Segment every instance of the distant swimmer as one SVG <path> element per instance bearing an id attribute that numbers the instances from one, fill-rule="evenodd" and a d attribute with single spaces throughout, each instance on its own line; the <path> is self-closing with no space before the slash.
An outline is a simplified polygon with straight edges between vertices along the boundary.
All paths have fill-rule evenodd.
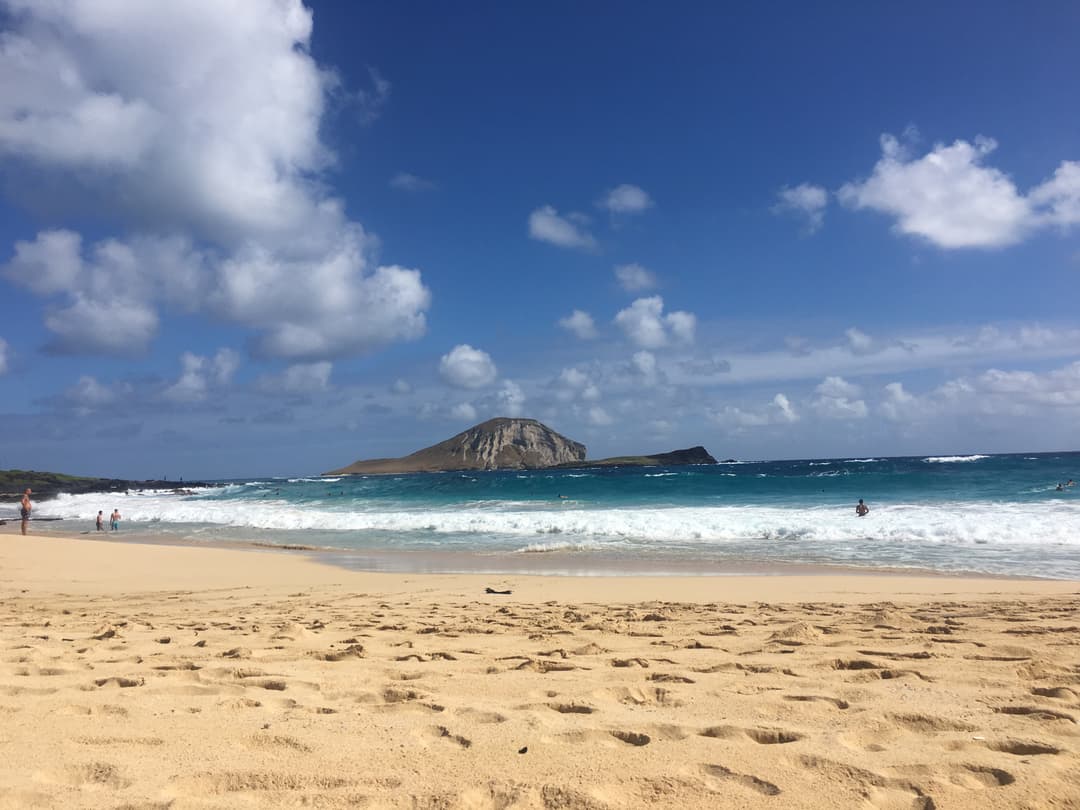
<path id="1" fill-rule="evenodd" d="M 859 499 L 858 503 L 855 510 L 857 516 L 862 517 L 867 515 L 870 511 L 868 507 L 864 502 L 863 499 Z"/>
<path id="2" fill-rule="evenodd" d="M 1058 483 L 1055 491 L 1059 492 L 1064 491 L 1064 486 L 1060 483 Z"/>
<path id="3" fill-rule="evenodd" d="M 1071 487 L 1075 486 L 1075 482 L 1073 479 L 1069 479 L 1066 484 L 1067 487 Z"/>
<path id="4" fill-rule="evenodd" d="M 559 494 L 558 497 L 559 499 L 566 500 L 568 499 L 568 496 L 561 494 Z"/>

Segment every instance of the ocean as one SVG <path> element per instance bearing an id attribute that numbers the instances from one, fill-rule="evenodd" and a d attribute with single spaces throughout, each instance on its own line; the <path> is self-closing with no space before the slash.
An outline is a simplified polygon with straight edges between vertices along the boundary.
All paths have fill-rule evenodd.
<path id="1" fill-rule="evenodd" d="M 165 542 L 265 545 L 316 548 L 340 565 L 374 570 L 514 573 L 525 572 L 583 575 L 624 573 L 687 574 L 777 573 L 811 565 L 1080 579 L 1080 485 L 1057 491 L 1057 484 L 1080 478 L 1080 453 L 1029 453 L 1023 454 L 730 462 L 706 466 L 442 473 L 351 477 L 301 477 L 224 481 L 192 495 L 158 491 L 62 496 L 40 504 L 39 514 L 65 518 L 64 529 L 92 529 L 97 510 L 121 509 L 123 534 L 147 535 Z M 871 508 L 866 518 L 854 514 L 859 497 Z"/>

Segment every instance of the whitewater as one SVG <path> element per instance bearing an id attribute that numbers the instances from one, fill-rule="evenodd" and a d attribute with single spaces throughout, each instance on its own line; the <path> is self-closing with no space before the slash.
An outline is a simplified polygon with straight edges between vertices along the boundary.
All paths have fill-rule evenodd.
<path id="1" fill-rule="evenodd" d="M 550 570 L 554 562 L 562 573 L 617 573 L 628 566 L 653 573 L 724 573 L 737 566 L 827 565 L 1080 579 L 1080 487 L 1057 486 L 1080 476 L 1080 453 L 1029 453 L 1012 455 L 971 454 L 886 458 L 871 457 L 730 463 L 705 466 L 482 472 L 344 477 L 301 476 L 222 482 L 191 494 L 157 491 L 61 496 L 42 505 L 42 512 L 91 527 L 98 510 L 121 509 L 123 532 L 183 543 L 250 543 L 308 547 L 334 553 L 339 562 L 365 567 L 377 553 L 381 566 L 405 570 Z M 853 513 L 858 498 L 864 498 L 872 510 L 864 519 Z"/>

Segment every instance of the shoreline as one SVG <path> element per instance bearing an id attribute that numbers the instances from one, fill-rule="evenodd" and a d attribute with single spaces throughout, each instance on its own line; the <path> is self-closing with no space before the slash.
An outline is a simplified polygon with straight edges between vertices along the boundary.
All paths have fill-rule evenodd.
<path id="1" fill-rule="evenodd" d="M 875 597 L 913 599 L 946 596 L 1080 594 L 1080 580 L 987 576 L 808 566 L 777 573 L 774 569 L 726 574 L 658 574 L 642 571 L 604 576 L 523 571 L 505 572 L 390 571 L 347 567 L 334 562 L 329 555 L 246 544 L 242 546 L 166 543 L 130 535 L 116 540 L 59 532 L 31 534 L 24 538 L 10 525 L 0 528 L 0 591 L 21 573 L 27 591 L 107 593 L 231 587 L 326 587 L 400 591 L 448 587 L 455 595 L 483 594 L 486 587 L 513 591 L 515 599 L 540 600 L 544 598 L 597 601 L 662 601 L 706 603 L 732 599 L 779 602 L 837 599 L 854 603 L 872 601 Z"/>
<path id="2" fill-rule="evenodd" d="M 768 560 L 667 559 L 660 557 L 623 558 L 598 552 L 558 551 L 480 554 L 475 552 L 432 550 L 352 550 L 251 540 L 216 539 L 193 541 L 166 535 L 151 535 L 136 531 L 102 532 L 52 527 L 63 520 L 49 520 L 46 528 L 32 527 L 29 537 L 46 537 L 115 545 L 154 546 L 183 549 L 216 549 L 243 552 L 268 552 L 296 559 L 298 555 L 309 562 L 351 572 L 403 575 L 425 575 L 503 577 L 521 576 L 584 579 L 626 578 L 691 579 L 727 579 L 747 577 L 879 577 L 1034 582 L 1080 582 L 1066 578 L 890 566 L 864 566 L 818 563 L 797 563 Z M 21 536 L 18 521 L 0 524 L 0 537 L 7 535 Z"/>

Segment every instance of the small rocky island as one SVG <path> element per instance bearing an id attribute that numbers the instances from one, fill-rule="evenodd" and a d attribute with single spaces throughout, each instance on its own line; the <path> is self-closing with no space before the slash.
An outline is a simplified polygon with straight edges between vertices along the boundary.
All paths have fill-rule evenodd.
<path id="1" fill-rule="evenodd" d="M 574 468 L 593 466 L 640 466 L 694 464 L 717 464 L 716 460 L 701 446 L 650 456 L 627 456 L 587 461 L 585 445 L 563 436 L 535 419 L 498 417 L 479 424 L 444 441 L 401 458 L 362 460 L 323 475 L 364 474 L 390 474 L 471 470 Z"/>

